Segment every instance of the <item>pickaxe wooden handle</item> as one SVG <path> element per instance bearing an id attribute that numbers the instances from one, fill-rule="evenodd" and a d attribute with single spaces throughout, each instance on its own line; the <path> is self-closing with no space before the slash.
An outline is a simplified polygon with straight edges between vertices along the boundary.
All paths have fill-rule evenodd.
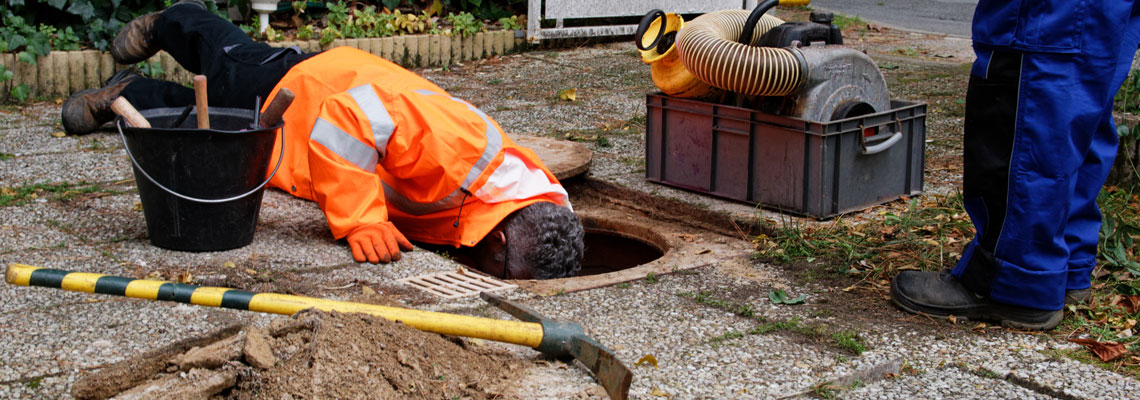
<path id="1" fill-rule="evenodd" d="M 93 273 L 75 272 L 17 264 L 7 264 L 6 281 L 14 285 L 56 288 L 72 291 L 113 295 L 152 300 L 173 301 L 204 306 L 219 307 L 287 315 L 309 308 L 346 313 L 363 313 L 382 317 L 420 330 L 448 335 L 477 338 L 527 346 L 559 358 L 573 357 L 588 367 L 614 400 L 626 400 L 633 374 L 607 349 L 599 343 L 586 336 L 581 326 L 577 323 L 547 319 L 525 307 L 485 293 L 482 298 L 524 321 L 511 321 L 342 301 L 272 293 L 259 293 L 220 287 L 209 287 L 153 280 L 134 279 Z"/>

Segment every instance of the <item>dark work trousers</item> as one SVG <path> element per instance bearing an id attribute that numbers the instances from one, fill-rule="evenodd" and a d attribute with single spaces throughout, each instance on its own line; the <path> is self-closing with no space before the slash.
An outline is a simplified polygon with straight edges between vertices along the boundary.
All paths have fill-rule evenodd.
<path id="1" fill-rule="evenodd" d="M 1057 0 L 1028 3 L 982 0 L 975 13 L 973 38 L 977 59 L 971 72 L 966 101 L 964 140 L 963 201 L 977 231 L 953 272 L 967 288 L 996 302 L 1044 310 L 1061 310 L 1066 291 L 1089 288 L 1102 217 L 1095 201 L 1116 156 L 1118 138 L 1111 113 L 1114 95 L 1129 72 L 1140 38 L 1140 4 L 1127 0 L 1088 2 Z"/>
<path id="2" fill-rule="evenodd" d="M 254 109 L 255 97 L 260 97 L 263 105 L 267 102 L 266 97 L 291 67 L 317 53 L 302 54 L 297 48 L 275 48 L 262 43 L 254 42 L 235 25 L 209 12 L 187 4 L 173 6 L 163 11 L 155 22 L 153 40 L 182 66 L 191 73 L 205 75 L 207 79 L 208 100 L 209 106 Z M 126 86 L 121 94 L 138 109 L 169 107 L 181 107 L 195 104 L 194 89 L 176 83 L 154 79 L 138 79 Z"/>

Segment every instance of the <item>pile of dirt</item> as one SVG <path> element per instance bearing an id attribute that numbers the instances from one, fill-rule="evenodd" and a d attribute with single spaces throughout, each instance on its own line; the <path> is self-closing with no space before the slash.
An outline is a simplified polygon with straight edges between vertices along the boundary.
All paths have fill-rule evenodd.
<path id="1" fill-rule="evenodd" d="M 523 361 L 509 357 L 502 351 L 475 346 L 463 339 L 423 332 L 382 318 L 356 314 L 331 313 L 307 310 L 286 319 L 278 319 L 265 328 L 247 327 L 240 333 L 168 358 L 164 370 L 141 383 L 122 391 L 98 386 L 117 381 L 98 373 L 87 376 L 73 388 L 72 394 L 79 398 L 105 397 L 112 394 L 121 399 L 198 398 L 257 399 L 350 398 L 401 399 L 406 398 L 487 399 L 504 397 L 523 370 Z M 127 362 L 137 366 L 142 359 Z"/>

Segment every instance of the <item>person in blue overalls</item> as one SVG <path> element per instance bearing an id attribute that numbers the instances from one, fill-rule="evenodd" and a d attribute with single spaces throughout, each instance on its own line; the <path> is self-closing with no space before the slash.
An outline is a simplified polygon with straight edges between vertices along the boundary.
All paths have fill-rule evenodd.
<path id="1" fill-rule="evenodd" d="M 1113 164 L 1118 139 L 1111 111 L 1114 96 L 1128 73 L 1140 39 L 1140 9 L 1130 0 L 980 0 L 973 18 L 973 40 L 976 56 L 968 86 L 964 134 L 963 200 L 977 233 L 952 272 L 904 271 L 891 282 L 892 301 L 907 312 L 995 321 L 1012 328 L 1048 330 L 1060 323 L 1066 298 L 1088 297 L 1091 272 L 1095 265 L 1101 215 L 1095 200 Z"/>

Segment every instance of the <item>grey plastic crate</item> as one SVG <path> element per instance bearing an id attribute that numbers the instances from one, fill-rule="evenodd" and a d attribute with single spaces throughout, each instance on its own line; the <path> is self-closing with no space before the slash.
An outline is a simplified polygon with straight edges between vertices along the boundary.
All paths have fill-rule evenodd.
<path id="1" fill-rule="evenodd" d="M 926 103 L 891 101 L 892 110 L 836 121 L 818 122 L 773 115 L 750 109 L 670 97 L 657 93 L 647 95 L 646 178 L 651 181 L 802 215 L 827 218 L 923 192 Z"/>

